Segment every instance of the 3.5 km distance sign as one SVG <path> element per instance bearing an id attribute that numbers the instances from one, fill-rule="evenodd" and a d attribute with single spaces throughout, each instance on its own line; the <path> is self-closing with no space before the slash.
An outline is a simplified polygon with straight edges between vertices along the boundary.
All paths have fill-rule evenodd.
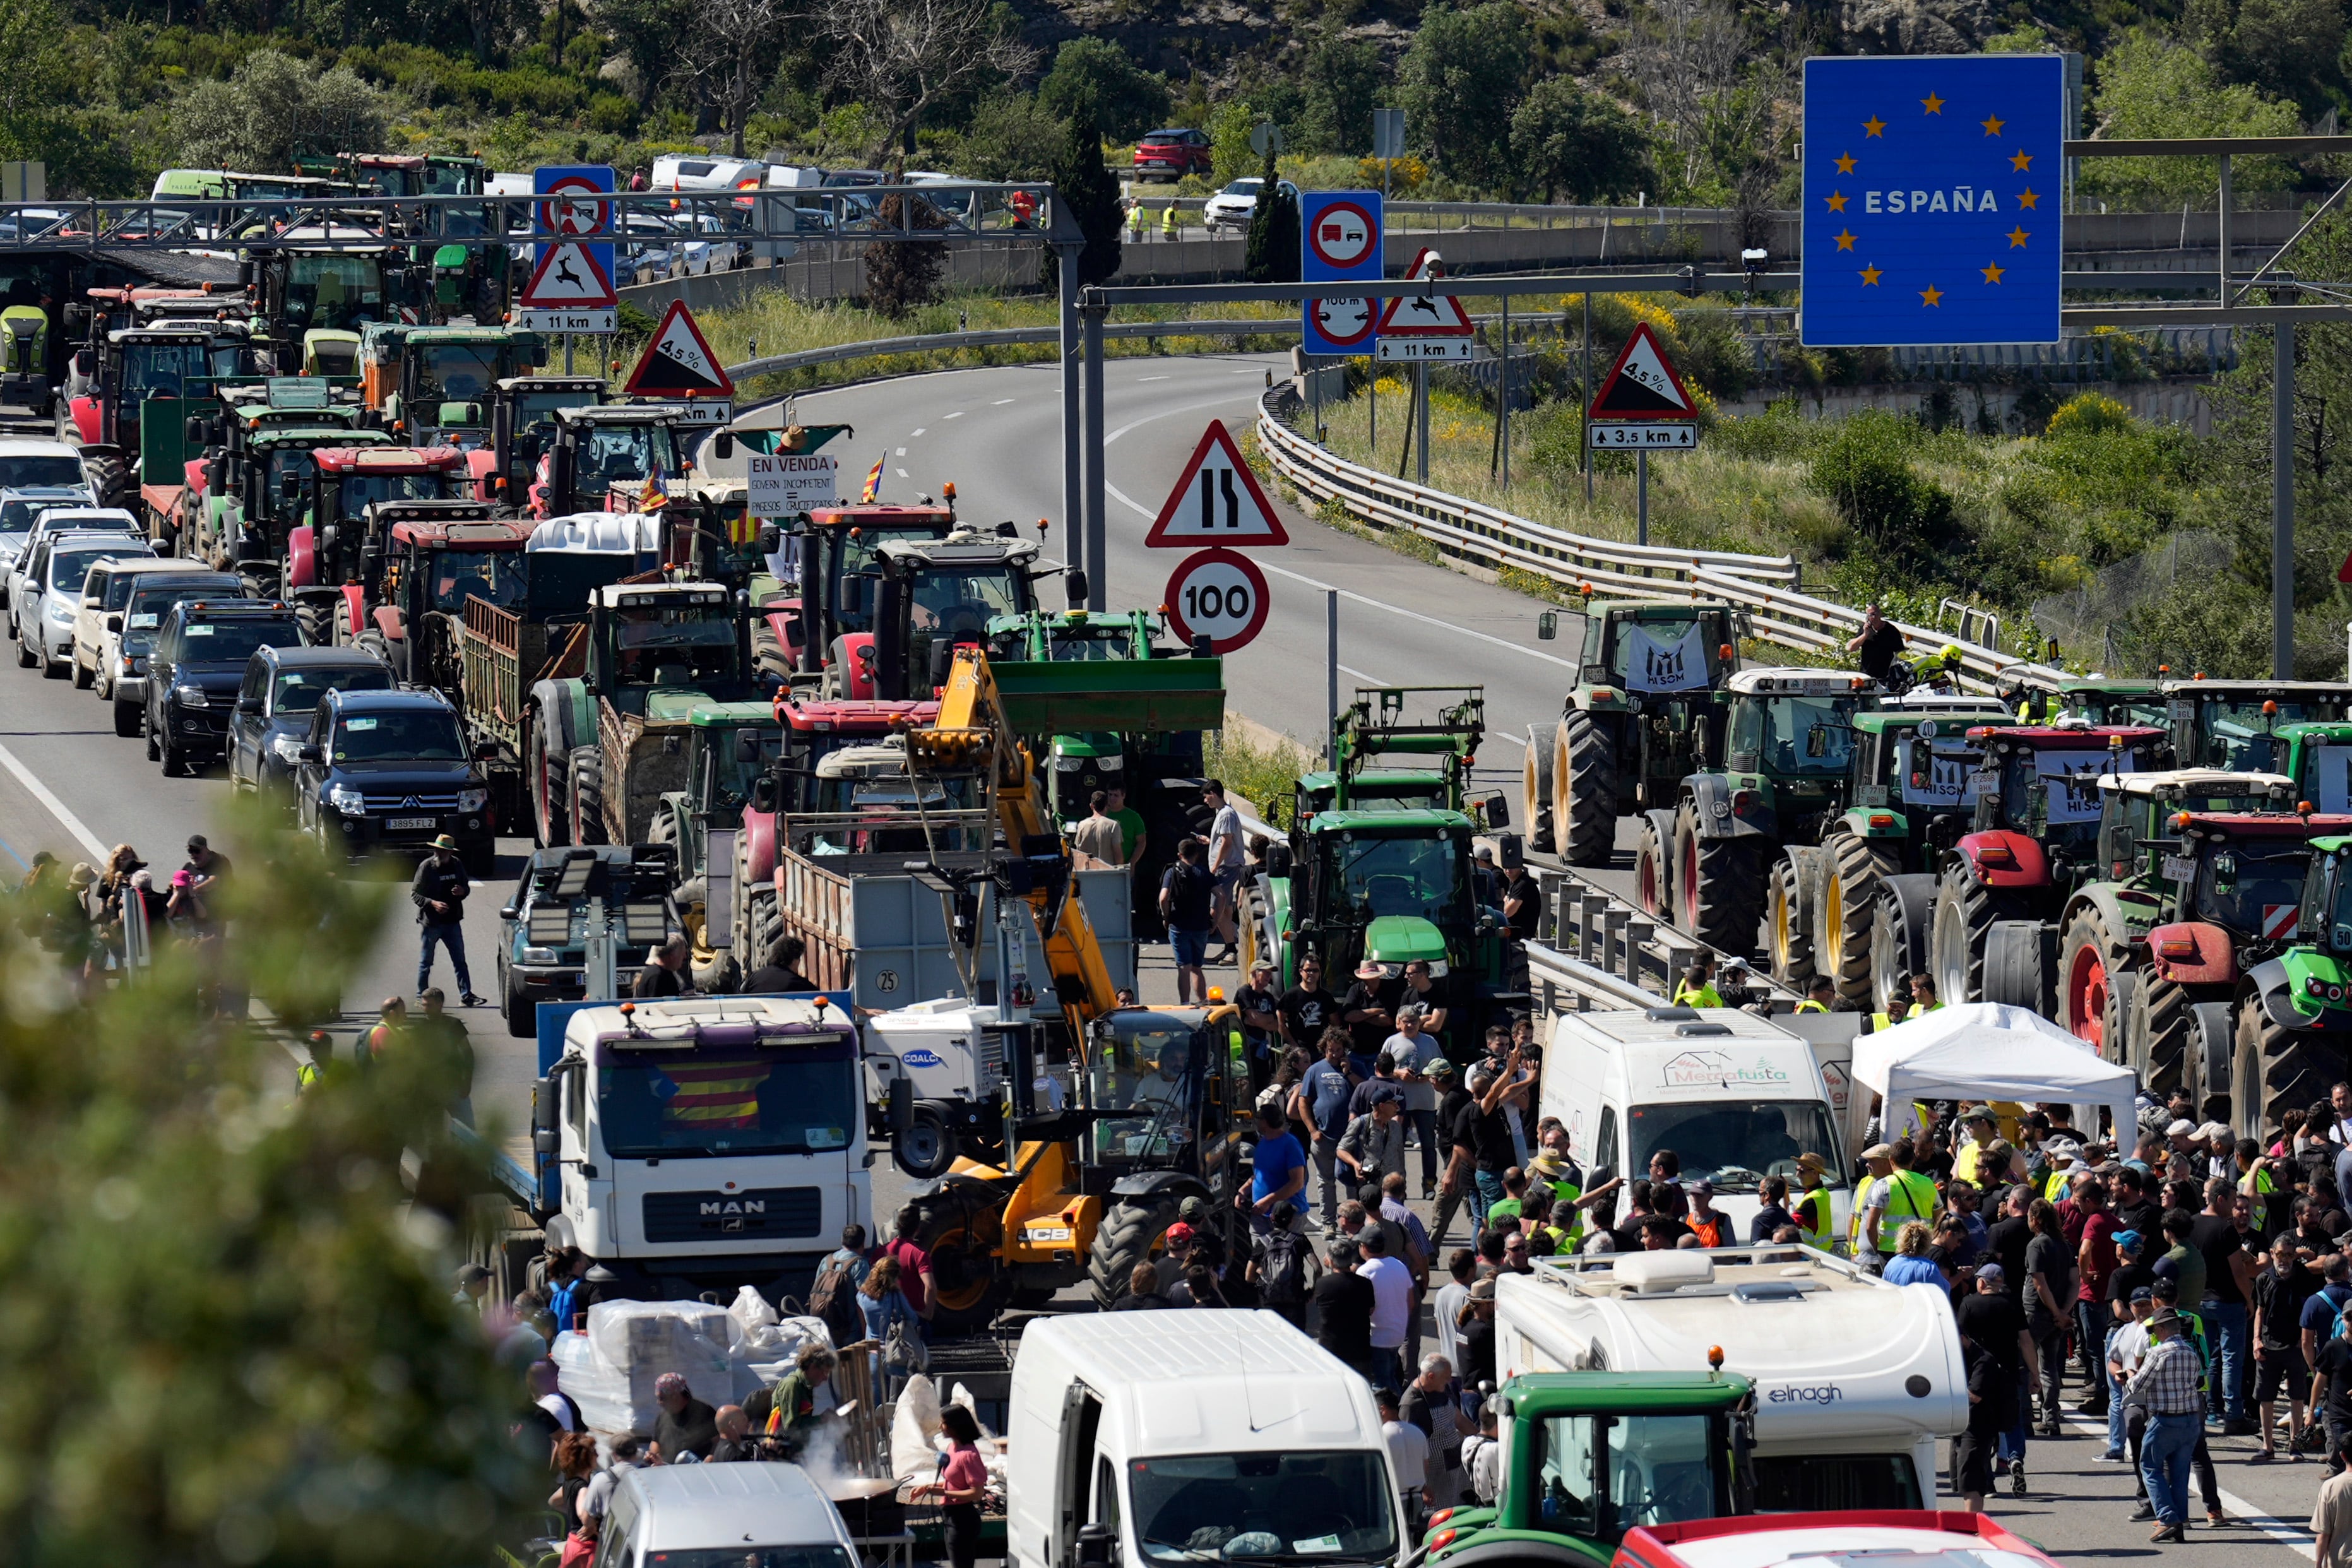
<path id="1" fill-rule="evenodd" d="M 1204 635 L 1210 638 L 1212 653 L 1221 657 L 1248 645 L 1262 630 L 1268 615 L 1268 590 L 1265 577 L 1252 559 L 1230 549 L 1212 548 L 1197 552 L 1181 561 L 1167 583 L 1163 605 L 1171 625 L 1185 645 Z"/>

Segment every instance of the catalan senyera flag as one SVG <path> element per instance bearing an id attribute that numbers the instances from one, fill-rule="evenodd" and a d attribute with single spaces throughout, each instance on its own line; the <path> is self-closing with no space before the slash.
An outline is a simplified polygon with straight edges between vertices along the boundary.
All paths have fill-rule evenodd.
<path id="1" fill-rule="evenodd" d="M 877 502 L 886 459 L 878 459 L 866 477 L 861 493 L 861 504 L 871 504 Z"/>
<path id="2" fill-rule="evenodd" d="M 748 545 L 759 538 L 759 525 L 747 502 L 740 517 L 730 518 L 729 527 L 730 543 L 740 546 Z"/>

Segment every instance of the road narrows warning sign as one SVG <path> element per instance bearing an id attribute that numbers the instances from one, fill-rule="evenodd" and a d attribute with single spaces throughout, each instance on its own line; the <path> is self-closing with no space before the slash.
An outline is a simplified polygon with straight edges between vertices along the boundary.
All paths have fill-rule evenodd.
<path id="1" fill-rule="evenodd" d="M 1697 419 L 1696 405 L 1647 322 L 1639 322 L 1594 397 L 1588 412 L 1590 419 L 1650 421 Z"/>
<path id="2" fill-rule="evenodd" d="M 709 347 L 684 300 L 674 300 L 650 339 L 623 391 L 631 396 L 731 397 L 735 385 Z"/>
<path id="3" fill-rule="evenodd" d="M 1144 541 L 1146 547 L 1191 549 L 1209 545 L 1247 548 L 1288 545 L 1286 529 L 1222 421 L 1212 420 Z"/>

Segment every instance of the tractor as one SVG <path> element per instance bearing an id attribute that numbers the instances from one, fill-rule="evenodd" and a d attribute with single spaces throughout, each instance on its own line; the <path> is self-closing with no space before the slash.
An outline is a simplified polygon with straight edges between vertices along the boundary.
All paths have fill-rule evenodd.
<path id="1" fill-rule="evenodd" d="M 324 381 L 274 378 L 256 385 L 224 388 L 212 414 L 190 416 L 184 433 L 187 447 L 205 453 L 187 465 L 188 484 L 174 521 L 180 552 L 245 574 L 261 597 L 281 595 L 287 543 L 297 506 L 315 470 L 311 454 L 321 447 L 362 447 L 391 445 L 387 433 L 361 427 L 357 403 L 337 400 Z"/>
<path id="2" fill-rule="evenodd" d="M 284 588 L 294 598 L 312 642 L 349 641 L 368 628 L 369 619 L 341 589 L 356 584 L 373 594 L 382 572 L 386 542 L 370 531 L 370 509 L 389 502 L 474 500 L 463 453 L 454 448 L 414 448 L 345 443 L 310 448 L 308 478 L 291 471 L 280 476 L 286 515 L 293 521 L 286 534 Z"/>
<path id="3" fill-rule="evenodd" d="M 483 474 L 489 499 L 514 510 L 525 510 L 530 487 L 555 431 L 558 410 L 602 405 L 608 401 L 606 383 L 598 376 L 527 375 L 499 379 L 485 400 L 490 423 L 489 462 Z"/>
<path id="4" fill-rule="evenodd" d="M 1042 548 L 1034 542 L 1007 536 L 1008 523 L 996 535 L 960 527 L 940 540 L 892 540 L 877 548 L 874 563 L 878 574 L 870 631 L 840 633 L 827 657 L 823 683 L 825 695 L 898 700 L 921 700 L 943 686 L 958 647 L 985 647 L 990 625 L 1002 617 L 1031 616 L 1036 608 L 1033 577 L 1058 574 L 1061 568 L 1033 568 Z"/>
<path id="5" fill-rule="evenodd" d="M 2315 1082 L 2333 1084 L 2346 1070 L 2346 1042 L 2352 1037 L 2352 837 L 2338 834 L 2313 837 L 2294 945 L 2251 969 L 2244 981 L 2261 1005 L 2258 1017 L 2251 1008 L 2241 1009 L 2232 1059 L 2232 1124 L 2242 1139 L 2258 1139 L 2277 1130 L 2285 1110 L 2302 1103 L 2292 1097 Z M 2258 1073 L 2262 1093 L 2259 1111 L 2249 1088 Z"/>
<path id="6" fill-rule="evenodd" d="M 341 585 L 331 640 L 365 647 L 384 660 L 404 684 L 432 687 L 457 701 L 462 686 L 461 632 L 468 605 L 477 601 L 511 609 L 525 597 L 524 550 L 531 531 L 528 524 L 493 518 L 480 503 L 467 501 L 386 501 L 367 508 L 362 574 Z"/>
<path id="7" fill-rule="evenodd" d="M 2107 784 L 2097 847 L 2107 878 L 2080 887 L 2064 909 L 2054 971 L 2058 1021 L 2112 1060 L 2132 1066 L 2156 1092 L 2184 1089 L 2204 1116 L 2255 1131 L 2275 1131 L 2283 1112 L 2321 1100 L 2342 1072 L 2352 1010 L 2326 1005 L 2335 964 L 2296 951 L 2305 914 L 2320 923 L 2328 905 L 2311 901 L 2326 887 L 2332 856 L 2318 848 L 2352 832 L 2352 816 L 2287 810 L 2293 784 L 2283 775 L 2187 770 L 2116 779 Z"/>
<path id="8" fill-rule="evenodd" d="M 499 381 L 527 374 L 546 360 L 545 341 L 538 332 L 510 328 L 466 325 L 430 327 L 376 321 L 363 329 L 361 358 L 362 399 L 395 432 L 416 445 L 454 444 L 474 449 L 488 443 L 490 426 L 485 412 Z"/>
<path id="9" fill-rule="evenodd" d="M 2352 718 L 2352 683 L 2256 680 L 2210 680 L 2200 678 L 2163 681 L 2158 689 L 2167 707 L 2176 767 L 2251 771 L 2280 770 L 2279 728 L 2298 723 L 2342 721 Z"/>
<path id="10" fill-rule="evenodd" d="M 247 302 L 240 296 L 174 294 L 158 299 L 141 290 L 90 290 L 94 304 L 100 307 L 90 342 L 76 353 L 61 410 L 59 436 L 81 450 L 100 505 L 143 506 L 151 539 L 168 539 L 192 452 L 184 437 L 187 416 L 211 405 L 220 386 L 255 380 L 258 363 Z"/>
<path id="11" fill-rule="evenodd" d="M 1523 802 L 1531 848 L 1559 854 L 1573 866 L 1606 866 L 1614 853 L 1618 817 L 1672 804 L 1685 778 L 1711 767 L 1721 756 L 1723 687 L 1738 668 L 1735 612 L 1726 604 L 1696 602 L 1686 604 L 1618 604 L 1586 616 L 1577 683 L 1568 693 L 1559 724 L 1530 729 L 1523 776 Z M 1539 637 L 1552 634 L 1549 615 L 1539 625 Z"/>
<path id="12" fill-rule="evenodd" d="M 816 682 L 836 641 L 846 636 L 872 631 L 880 570 L 877 551 L 893 541 L 943 542 L 957 527 L 951 487 L 945 505 L 866 505 L 817 509 L 784 540 L 796 587 L 769 598 L 760 607 L 791 674 Z"/>
<path id="13" fill-rule="evenodd" d="M 1725 679 L 1721 769 L 1695 772 L 1678 782 L 1675 794 L 1643 808 L 1635 860 L 1635 900 L 1643 910 L 1718 950 L 1745 954 L 1753 948 L 1767 903 L 1769 877 L 1785 846 L 1819 844 L 1849 805 L 1855 715 L 1879 708 L 1884 689 L 1867 676 L 1800 668 L 1766 668 L 1737 671 Z"/>
<path id="14" fill-rule="evenodd" d="M 666 482 L 683 477 L 687 411 L 673 404 L 650 405 L 587 405 L 552 408 L 553 429 L 545 436 L 537 474 L 529 494 L 528 515 L 540 520 L 584 512 L 643 510 Z"/>
<path id="15" fill-rule="evenodd" d="M 2048 971 L 2033 958 L 2007 951 L 2011 944 L 2030 943 L 2037 955 L 2057 933 L 2059 916 L 2075 888 L 2099 874 L 2098 829 L 2102 807 L 2101 781 L 2148 769 L 2168 750 L 2165 731 L 2145 727 L 1981 727 L 1969 732 L 1980 756 L 1969 790 L 1974 805 L 1969 826 L 1941 861 L 1927 929 L 1927 959 L 1940 998 L 1949 1004 L 1985 1000 L 2044 1010 L 2049 1001 L 2044 990 L 2016 991 Z M 1879 976 L 1880 995 L 1891 995 L 1893 974 Z"/>

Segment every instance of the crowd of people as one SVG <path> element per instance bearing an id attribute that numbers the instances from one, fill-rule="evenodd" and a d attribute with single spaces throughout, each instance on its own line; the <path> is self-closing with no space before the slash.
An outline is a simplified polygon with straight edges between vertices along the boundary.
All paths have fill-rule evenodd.
<path id="1" fill-rule="evenodd" d="M 17 888 L 18 919 L 26 933 L 58 957 L 67 975 L 83 994 L 126 976 L 133 967 L 149 963 L 159 944 L 178 943 L 200 958 L 215 952 L 226 929 L 222 900 L 232 868 L 227 858 L 211 847 L 205 835 L 194 835 L 185 842 L 186 860 L 158 888 L 155 872 L 131 844 L 116 845 L 101 868 L 85 861 L 67 866 L 50 850 L 36 851 Z M 216 986 L 206 988 L 206 1001 L 227 1012 L 232 999 Z"/>

